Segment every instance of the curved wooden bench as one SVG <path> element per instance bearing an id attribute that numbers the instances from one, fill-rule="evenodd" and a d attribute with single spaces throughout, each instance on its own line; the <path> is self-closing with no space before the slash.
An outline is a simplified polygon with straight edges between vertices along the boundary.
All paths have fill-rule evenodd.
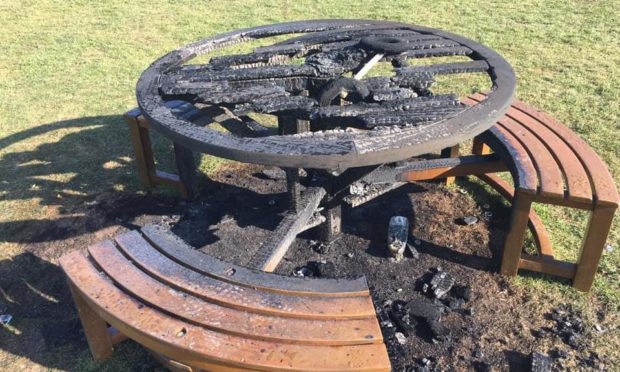
<path id="1" fill-rule="evenodd" d="M 587 292 L 591 287 L 611 224 L 620 199 L 613 179 L 605 164 L 590 146 L 572 131 L 552 117 L 516 100 L 506 114 L 496 125 L 475 139 L 472 153 L 482 155 L 492 151 L 498 154 L 509 168 L 513 177 L 514 187 L 494 174 L 477 175 L 513 202 L 511 223 L 504 247 L 501 268 L 502 274 L 515 275 L 521 269 L 551 274 L 572 279 L 574 287 Z M 552 246 L 542 223 L 530 206 L 535 202 L 576 208 L 592 211 L 577 263 L 571 263 L 555 260 Z M 538 249 L 538 255 L 534 256 L 522 253 L 525 230 L 529 223 Z M 484 94 L 476 94 L 462 101 L 470 105 L 486 99 Z"/>
<path id="2" fill-rule="evenodd" d="M 503 251 L 501 273 L 508 275 L 516 275 L 519 269 L 540 272 L 572 279 L 574 287 L 587 292 L 591 287 L 610 228 L 614 214 L 620 201 L 614 181 L 606 165 L 589 145 L 569 129 L 553 118 L 519 101 L 515 101 L 508 110 L 506 115 L 494 126 L 474 139 L 473 155 L 459 157 L 459 146 L 442 150 L 441 159 L 426 160 L 422 170 L 410 165 L 397 176 L 398 180 L 408 182 L 435 179 L 445 179 L 449 184 L 454 177 L 476 175 L 493 187 L 513 204 L 511 221 Z M 577 263 L 556 260 L 550 240 L 540 219 L 530 206 L 535 202 L 562 206 L 592 211 Z M 528 226 L 532 232 L 538 251 L 537 255 L 522 254 L 525 231 Z M 474 105 L 486 98 L 484 94 L 476 94 L 462 100 L 465 104 Z M 510 170 L 514 186 L 505 181 L 495 173 Z"/>
<path id="3" fill-rule="evenodd" d="M 113 344 L 123 338 L 110 332 L 108 324 L 126 336 L 173 361 L 175 366 L 190 370 L 341 371 L 390 371 L 390 364 L 365 279 L 314 279 L 287 277 L 252 270 L 224 262 L 195 250 L 165 229 L 155 226 L 148 226 L 139 231 L 132 231 L 89 247 L 86 254 L 76 251 L 62 257 L 60 263 L 68 278 L 92 354 L 99 361 L 111 355 Z"/>

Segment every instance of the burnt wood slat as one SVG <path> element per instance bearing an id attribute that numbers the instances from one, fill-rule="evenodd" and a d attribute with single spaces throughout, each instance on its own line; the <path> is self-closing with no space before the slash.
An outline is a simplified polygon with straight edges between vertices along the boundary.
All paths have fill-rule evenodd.
<path id="1" fill-rule="evenodd" d="M 503 118 L 497 123 L 504 129 L 520 141 L 523 146 L 527 151 L 533 163 L 536 168 L 539 180 L 539 188 L 538 193 L 541 195 L 563 199 L 564 197 L 564 186 L 562 173 L 556 162 L 554 157 L 547 147 L 533 134 L 525 128 L 522 124 L 518 123 L 510 118 Z"/>
<path id="2" fill-rule="evenodd" d="M 486 61 L 480 60 L 473 60 L 475 61 L 438 64 L 423 66 L 413 66 L 397 68 L 396 71 L 397 75 L 407 75 L 424 73 L 437 74 L 450 74 L 463 73 L 484 72 L 489 69 L 489 65 Z"/>
<path id="3" fill-rule="evenodd" d="M 168 230 L 156 225 L 149 225 L 142 228 L 142 232 L 151 245 L 175 261 L 203 275 L 243 287 L 256 288 L 275 293 L 292 294 L 297 294 L 305 296 L 330 297 L 353 297 L 368 295 L 368 286 L 365 277 L 354 279 L 325 279 L 317 280 L 310 278 L 287 277 L 276 274 L 263 272 L 231 264 L 197 251 Z"/>
<path id="4" fill-rule="evenodd" d="M 494 126 L 479 137 L 488 144 L 507 161 L 516 182 L 522 191 L 532 194 L 536 193 L 538 189 L 538 173 L 527 151 L 521 143 L 510 133 L 500 126 Z M 462 99 L 463 103 L 474 106 L 479 102 L 470 97 Z"/>
<path id="5" fill-rule="evenodd" d="M 259 289 L 240 286 L 215 279 L 192 270 L 175 262 L 156 250 L 136 231 L 118 235 L 115 239 L 121 251 L 125 254 L 142 270 L 169 286 L 222 305 L 250 312 L 268 315 L 284 315 L 292 317 L 311 319 L 361 319 L 374 314 L 369 298 L 365 296 L 353 297 L 305 297 L 270 292 Z"/>

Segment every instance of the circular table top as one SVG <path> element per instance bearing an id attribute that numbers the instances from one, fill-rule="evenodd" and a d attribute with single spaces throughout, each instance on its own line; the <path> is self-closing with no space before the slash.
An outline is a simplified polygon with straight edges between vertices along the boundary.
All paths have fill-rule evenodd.
<path id="1" fill-rule="evenodd" d="M 461 36 L 430 28 L 393 22 L 358 20 L 313 20 L 262 26 L 229 32 L 204 39 L 166 54 L 144 71 L 137 84 L 137 99 L 140 108 L 151 124 L 173 140 L 194 150 L 238 161 L 285 167 L 343 170 L 349 168 L 398 161 L 455 145 L 473 137 L 492 126 L 505 112 L 511 103 L 516 83 L 513 69 L 499 54 L 484 46 Z M 434 94 L 433 87 L 439 75 L 485 73 L 492 86 L 487 99 L 472 107 L 462 106 L 456 94 Z M 276 43 L 255 47 L 251 53 L 213 56 L 207 64 L 187 64 L 196 57 L 232 45 L 278 36 Z M 301 121 L 309 131 L 286 135 L 275 133 L 260 122 L 266 115 L 275 115 L 282 121 Z M 191 115 L 178 115 L 168 101 L 184 100 L 193 104 L 199 113 L 208 113 L 213 122 L 225 123 L 230 132 L 224 132 L 204 120 L 194 121 Z M 382 76 L 371 73 L 388 65 L 390 71 Z M 296 34 L 284 40 L 280 35 Z"/>

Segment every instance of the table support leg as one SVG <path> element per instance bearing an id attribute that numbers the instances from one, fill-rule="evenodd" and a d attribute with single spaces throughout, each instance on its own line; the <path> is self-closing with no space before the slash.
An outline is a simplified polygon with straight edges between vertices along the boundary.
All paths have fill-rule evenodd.
<path id="1" fill-rule="evenodd" d="M 185 195 L 182 197 L 192 200 L 196 194 L 196 167 L 194 157 L 192 151 L 185 147 L 174 142 L 175 159 L 181 184 L 185 186 Z"/>

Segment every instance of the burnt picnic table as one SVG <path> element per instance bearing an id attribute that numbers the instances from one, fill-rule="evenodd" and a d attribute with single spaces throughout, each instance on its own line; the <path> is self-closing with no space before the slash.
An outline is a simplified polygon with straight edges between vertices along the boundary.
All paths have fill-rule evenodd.
<path id="1" fill-rule="evenodd" d="M 601 159 L 583 140 L 551 117 L 513 98 L 516 77 L 508 63 L 492 50 L 460 36 L 433 29 L 399 23 L 358 20 L 322 20 L 278 24 L 235 31 L 211 37 L 172 52 L 155 61 L 142 75 L 136 88 L 139 108 L 127 114 L 143 184 L 168 183 L 191 195 L 194 151 L 244 162 L 278 166 L 285 170 L 291 207 L 269 239 L 261 245 L 246 268 L 195 250 L 162 226 L 148 226 L 90 246 L 85 254 L 77 250 L 61 258 L 91 351 L 97 361 L 109 357 L 115 344 L 128 337 L 148 348 L 173 371 L 261 370 L 266 371 L 389 371 L 391 367 L 366 278 L 298 278 L 272 273 L 298 233 L 320 225 L 324 240 L 329 240 L 340 230 L 341 204 L 355 207 L 411 181 L 477 175 L 513 203 L 512 216 L 502 258 L 501 273 L 514 276 L 519 268 L 572 278 L 574 287 L 587 291 L 591 285 L 619 198 L 612 178 Z M 579 260 L 576 264 L 555 260 L 549 238 L 530 204 L 540 202 L 592 211 Z M 438 75 L 485 73 L 493 84 L 490 92 L 460 98 L 455 94 L 433 94 L 432 89 Z M 148 135 L 151 126 L 173 140 L 180 177 L 156 171 Z M 239 43 L 288 34 L 298 34 L 244 54 L 213 56 L 207 64 L 188 64 L 194 57 Z M 532 230 L 539 254 L 535 257 L 521 252 L 526 227 Z M 372 69 L 385 62 L 393 68 L 392 76 L 372 76 Z M 459 144 L 474 138 L 471 155 L 459 156 Z M 277 117 L 277 131 L 261 121 L 265 114 Z M 513 186 L 494 174 L 503 171 L 512 173 Z M 454 62 L 436 63 L 431 57 L 457 57 Z M 441 151 L 441 157 L 413 157 Z M 430 64 L 420 65 L 411 61 L 429 58 Z"/>
<path id="2" fill-rule="evenodd" d="M 405 184 L 418 171 L 422 178 L 429 170 L 455 166 L 487 173 L 505 168 L 494 155 L 481 155 L 439 160 L 409 160 L 416 156 L 443 150 L 443 155 L 454 156 L 453 147 L 472 138 L 494 125 L 510 106 L 515 88 L 515 75 L 509 64 L 491 49 L 463 37 L 434 29 L 400 23 L 362 20 L 317 20 L 270 25 L 235 31 L 208 38 L 169 53 L 154 62 L 140 77 L 137 87 L 139 111 L 145 120 L 175 143 L 177 156 L 180 174 L 191 174 L 191 152 L 196 151 L 242 162 L 277 166 L 285 169 L 291 204 L 287 215 L 251 260 L 252 267 L 266 271 L 274 270 L 297 234 L 320 224 L 323 240 L 331 240 L 340 229 L 342 202 L 354 207 Z M 484 101 L 470 106 L 461 103 L 457 94 L 433 94 L 431 89 L 439 75 L 486 73 L 493 87 Z M 205 64 L 191 64 L 192 59 L 223 47 L 263 38 L 291 34 L 299 34 L 274 44 L 261 46 L 246 54 L 218 55 Z M 393 70 L 393 76 L 367 76 L 376 66 L 388 63 Z M 277 116 L 278 131 L 271 130 L 255 113 Z M 433 63 L 433 57 L 460 56 L 457 62 Z M 410 64 L 413 59 L 429 61 L 426 65 Z M 217 122 L 226 132 L 213 128 Z M 307 176 L 300 177 L 301 168 Z M 401 179 L 406 172 L 408 179 Z"/>

